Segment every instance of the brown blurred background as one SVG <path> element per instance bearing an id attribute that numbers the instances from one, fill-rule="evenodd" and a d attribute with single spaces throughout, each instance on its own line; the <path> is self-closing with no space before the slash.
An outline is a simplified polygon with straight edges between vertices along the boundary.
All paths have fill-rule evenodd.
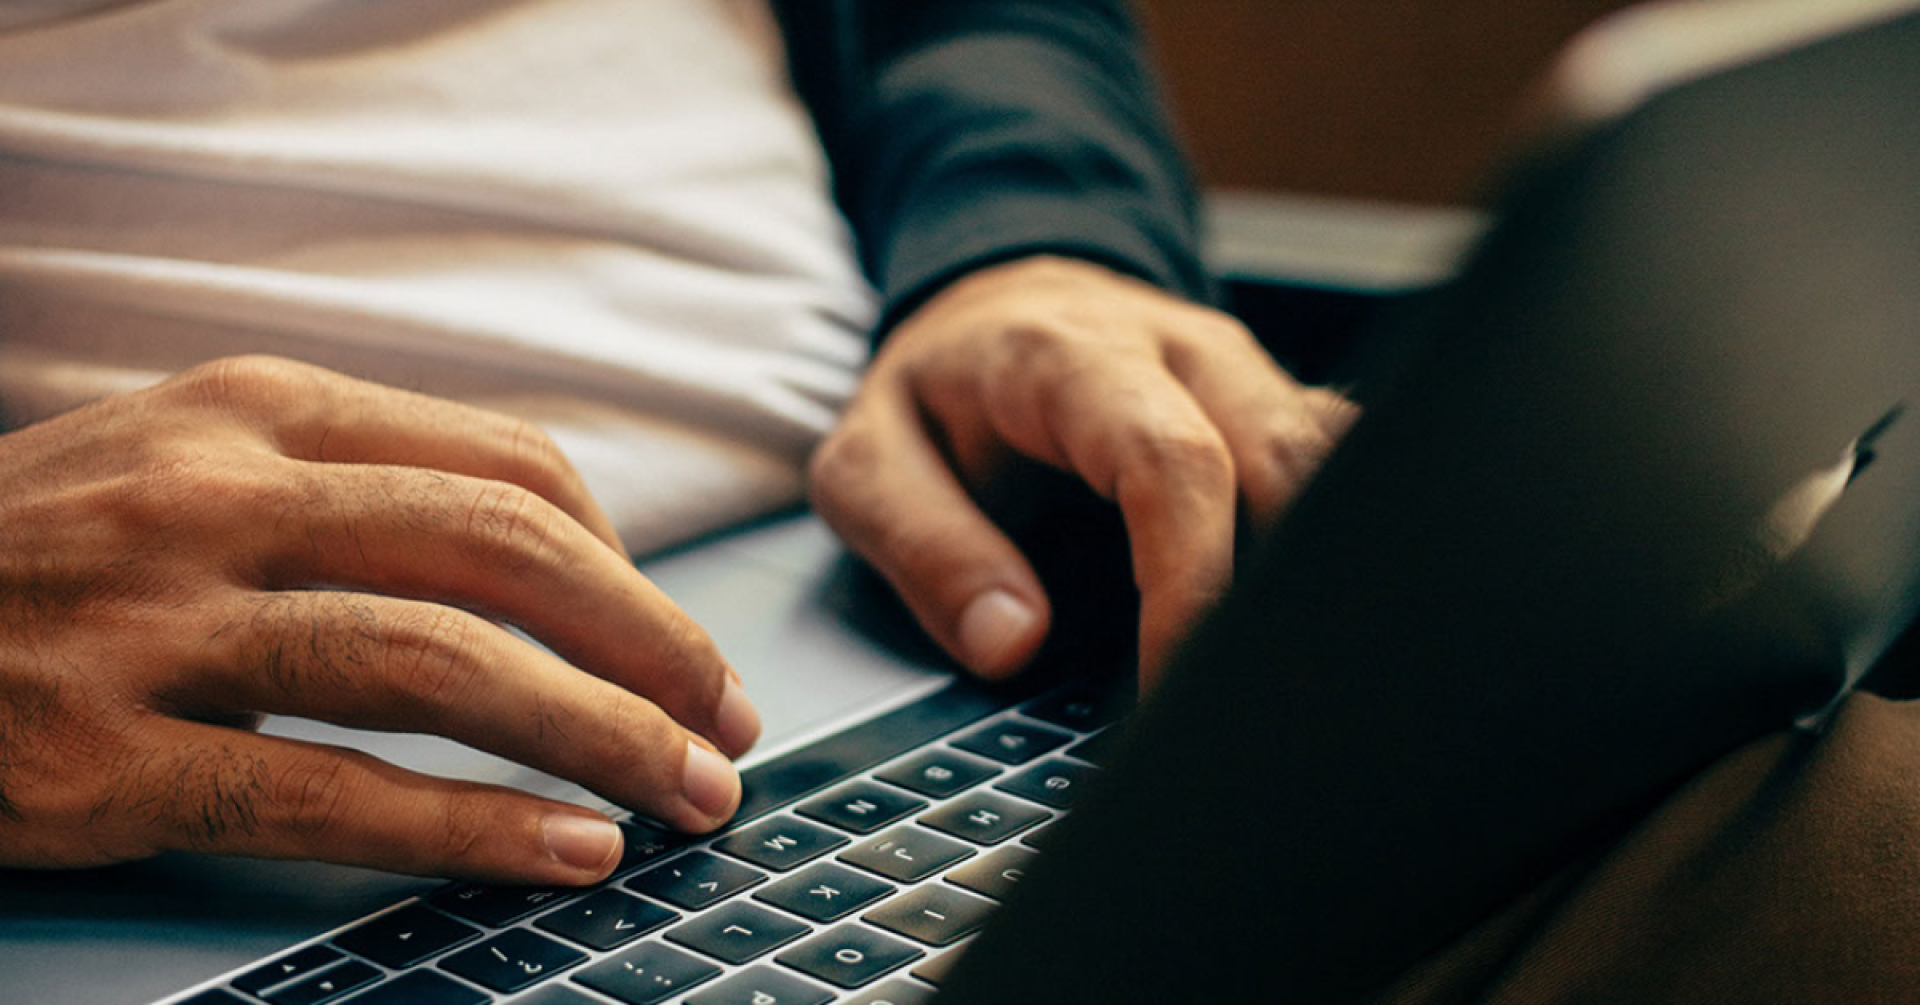
<path id="1" fill-rule="evenodd" d="M 1527 87 L 1574 32 L 1609 11 L 1628 5 L 1624 0 L 1138 0 L 1141 13 L 1157 51 L 1172 102 L 1204 181 L 1214 187 L 1262 189 L 1430 204 L 1471 203 L 1484 185 Z"/>

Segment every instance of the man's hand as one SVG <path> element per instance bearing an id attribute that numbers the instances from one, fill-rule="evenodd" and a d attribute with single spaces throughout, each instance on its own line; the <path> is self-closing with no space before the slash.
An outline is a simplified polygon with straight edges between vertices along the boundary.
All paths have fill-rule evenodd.
<path id="1" fill-rule="evenodd" d="M 687 830 L 710 829 L 734 811 L 739 778 L 718 750 L 738 755 L 756 739 L 760 721 L 707 636 L 633 568 L 578 476 L 541 431 L 506 417 L 273 359 L 236 359 L 205 365 L 146 391 L 110 399 L 0 438 L 0 865 L 77 866 L 137 858 L 170 849 L 345 862 L 409 872 L 548 883 L 586 883 L 606 875 L 621 845 L 617 829 L 599 814 L 512 790 L 422 776 L 359 753 L 252 733 L 260 713 L 287 713 L 372 729 L 433 732 L 550 772 Z M 572 665 L 515 636 L 506 623 L 538 637 Z"/>
<path id="2" fill-rule="evenodd" d="M 1022 456 L 1066 471 L 1118 506 L 1128 530 L 1134 575 L 1142 597 L 1140 644 L 1143 676 L 1150 681 L 1183 634 L 1223 592 L 1231 579 L 1237 504 L 1262 528 L 1275 521 L 1351 422 L 1355 410 L 1341 396 L 1295 383 L 1233 319 L 1089 263 L 1035 257 L 981 270 L 942 291 L 903 322 L 883 346 L 840 425 L 815 455 L 812 467 L 813 502 L 831 526 L 890 581 L 933 638 L 974 671 L 997 678 L 1030 660 L 1048 630 L 1050 605 L 1029 563 L 976 504 L 975 497 Z"/>

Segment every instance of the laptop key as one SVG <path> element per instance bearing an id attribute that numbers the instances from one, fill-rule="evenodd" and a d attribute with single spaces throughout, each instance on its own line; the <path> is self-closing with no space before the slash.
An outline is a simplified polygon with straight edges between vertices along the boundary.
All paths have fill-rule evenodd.
<path id="1" fill-rule="evenodd" d="M 982 927 L 995 908 L 994 903 L 949 886 L 931 885 L 910 891 L 863 915 L 863 920 L 934 947 L 951 945 Z"/>
<path id="2" fill-rule="evenodd" d="M 754 899 L 769 903 L 815 922 L 824 923 L 835 921 L 875 902 L 894 892 L 896 888 L 879 879 L 833 863 L 822 863 L 770 885 L 755 893 Z"/>
<path id="3" fill-rule="evenodd" d="M 1128 695 L 1119 687 L 1090 685 L 1072 687 L 1062 692 L 1030 702 L 1020 710 L 1023 714 L 1065 728 L 1082 732 L 1091 732 L 1111 724 L 1125 714 L 1130 703 Z"/>
<path id="4" fill-rule="evenodd" d="M 249 1005 L 245 1000 L 223 989 L 210 989 L 183 1001 L 178 1005 Z"/>
<path id="5" fill-rule="evenodd" d="M 1010 765 L 1025 764 L 1071 741 L 1073 737 L 1069 734 L 1045 727 L 1017 722 L 1005 721 L 995 723 L 954 740 L 953 746 Z"/>
<path id="6" fill-rule="evenodd" d="M 343 1005 L 486 1005 L 493 1001 L 492 997 L 470 986 L 429 970 L 422 970 L 402 975 L 346 1001 Z"/>
<path id="7" fill-rule="evenodd" d="M 877 778 L 927 796 L 945 798 L 956 794 L 1000 773 L 1004 770 L 990 762 L 955 751 L 937 748 L 928 750 L 877 773 Z"/>
<path id="8" fill-rule="evenodd" d="M 705 852 L 694 852 L 638 874 L 626 884 L 629 889 L 661 899 L 688 910 L 699 910 L 766 880 L 764 873 Z"/>
<path id="9" fill-rule="evenodd" d="M 1016 886 L 1024 880 L 1038 857 L 1035 851 L 1015 846 L 1009 846 L 995 851 L 985 857 L 947 873 L 944 880 L 1003 902 Z"/>
<path id="10" fill-rule="evenodd" d="M 563 937 L 592 949 L 604 951 L 613 949 L 679 919 L 679 914 L 646 900 L 615 890 L 603 890 L 548 913 L 533 923 L 537 928 Z"/>
<path id="11" fill-rule="evenodd" d="M 847 990 L 862 987 L 887 973 L 924 955 L 924 951 L 908 943 L 889 937 L 860 924 L 846 924 L 825 932 L 781 954 L 776 962 Z"/>
<path id="12" fill-rule="evenodd" d="M 763 821 L 713 843 L 715 849 L 773 871 L 788 871 L 846 844 L 850 840 L 843 835 L 819 826 L 785 816 Z"/>
<path id="13" fill-rule="evenodd" d="M 603 1005 L 603 1001 L 564 984 L 550 984 L 524 997 L 516 999 L 514 1005 Z"/>
<path id="14" fill-rule="evenodd" d="M 860 844 L 837 857 L 841 861 L 862 867 L 903 883 L 917 882 L 975 854 L 974 850 L 961 843 L 912 825 L 898 827 Z"/>
<path id="15" fill-rule="evenodd" d="M 926 983 L 938 986 L 946 983 L 953 969 L 959 962 L 971 943 L 966 943 L 931 958 L 917 966 L 910 972 L 911 976 Z"/>
<path id="16" fill-rule="evenodd" d="M 324 946 L 311 946 L 270 962 L 247 973 L 232 981 L 232 987 L 250 994 L 258 995 L 268 988 L 308 976 L 345 958 L 337 950 Z"/>
<path id="17" fill-rule="evenodd" d="M 325 1005 L 380 979 L 382 972 L 367 964 L 356 960 L 350 960 L 337 966 L 265 995 L 265 1000 L 273 1005 Z"/>
<path id="18" fill-rule="evenodd" d="M 682 951 L 654 942 L 647 942 L 621 955 L 582 970 L 571 978 L 575 982 L 630 1005 L 652 1005 L 682 994 L 720 974 L 721 968 Z"/>
<path id="19" fill-rule="evenodd" d="M 461 884 L 444 889 L 430 898 L 435 906 L 465 920 L 487 927 L 500 928 L 560 901 L 573 894 L 572 890 L 544 887 L 520 887 Z"/>
<path id="20" fill-rule="evenodd" d="M 1115 730 L 1108 729 L 1087 739 L 1068 749 L 1065 753 L 1088 763 L 1103 766 L 1108 764 L 1119 736 Z"/>
<path id="21" fill-rule="evenodd" d="M 934 993 L 932 988 L 903 979 L 895 979 L 844 1000 L 840 1005 L 931 1005 Z"/>
<path id="22" fill-rule="evenodd" d="M 704 989 L 685 1000 L 685 1005 L 825 1005 L 833 999 L 833 994 L 790 975 L 766 966 L 757 966 Z"/>
<path id="23" fill-rule="evenodd" d="M 669 940 L 729 964 L 743 964 L 808 933 L 809 929 L 806 925 L 749 902 L 737 901 L 718 908 L 668 931 L 664 936 Z"/>
<path id="24" fill-rule="evenodd" d="M 629 819 L 618 824 L 624 840 L 621 860 L 612 874 L 618 876 L 676 850 L 690 842 L 692 838 Z"/>
<path id="25" fill-rule="evenodd" d="M 917 818 L 921 824 L 982 845 L 997 844 L 1026 829 L 1049 819 L 1051 814 L 1040 808 L 989 792 L 977 792 L 938 808 Z"/>
<path id="26" fill-rule="evenodd" d="M 1057 809 L 1066 809 L 1085 786 L 1097 773 L 1097 769 L 1056 758 L 1033 767 L 995 785 L 994 788 Z"/>
<path id="27" fill-rule="evenodd" d="M 404 969 L 442 951 L 479 936 L 479 930 L 424 906 L 415 904 L 376 918 L 352 929 L 333 940 L 335 946 L 391 969 Z"/>
<path id="28" fill-rule="evenodd" d="M 869 834 L 928 806 L 926 802 L 871 782 L 857 781 L 800 806 L 797 811 L 802 815 L 860 835 Z"/>
<path id="29" fill-rule="evenodd" d="M 452 973 L 498 992 L 509 993 L 524 989 L 586 959 L 586 955 L 561 943 L 524 929 L 512 929 L 442 960 L 439 965 Z"/>

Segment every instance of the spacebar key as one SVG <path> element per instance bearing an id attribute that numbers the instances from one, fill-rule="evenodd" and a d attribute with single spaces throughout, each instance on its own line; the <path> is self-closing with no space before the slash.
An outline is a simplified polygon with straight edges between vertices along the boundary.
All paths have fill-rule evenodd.
<path id="1" fill-rule="evenodd" d="M 416 971 L 401 976 L 347 1001 L 340 1005 L 489 1005 L 493 1000 L 491 996 L 446 977 L 430 971 Z"/>

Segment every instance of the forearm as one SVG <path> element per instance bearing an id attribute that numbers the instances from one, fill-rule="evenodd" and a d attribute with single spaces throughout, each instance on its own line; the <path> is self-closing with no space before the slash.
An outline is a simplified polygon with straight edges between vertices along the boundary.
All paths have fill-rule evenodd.
<path id="1" fill-rule="evenodd" d="M 1081 0 L 1072 3 L 950 2 L 844 5 L 838 80 L 806 87 L 835 163 L 841 201 L 860 241 L 865 267 L 885 301 L 882 333 L 948 282 L 988 264 L 1042 252 L 1089 259 L 1201 301 L 1212 292 L 1198 255 L 1194 189 L 1164 114 L 1143 50 L 1122 3 Z M 821 33 L 797 31 L 788 19 L 798 65 L 820 62 Z"/>

